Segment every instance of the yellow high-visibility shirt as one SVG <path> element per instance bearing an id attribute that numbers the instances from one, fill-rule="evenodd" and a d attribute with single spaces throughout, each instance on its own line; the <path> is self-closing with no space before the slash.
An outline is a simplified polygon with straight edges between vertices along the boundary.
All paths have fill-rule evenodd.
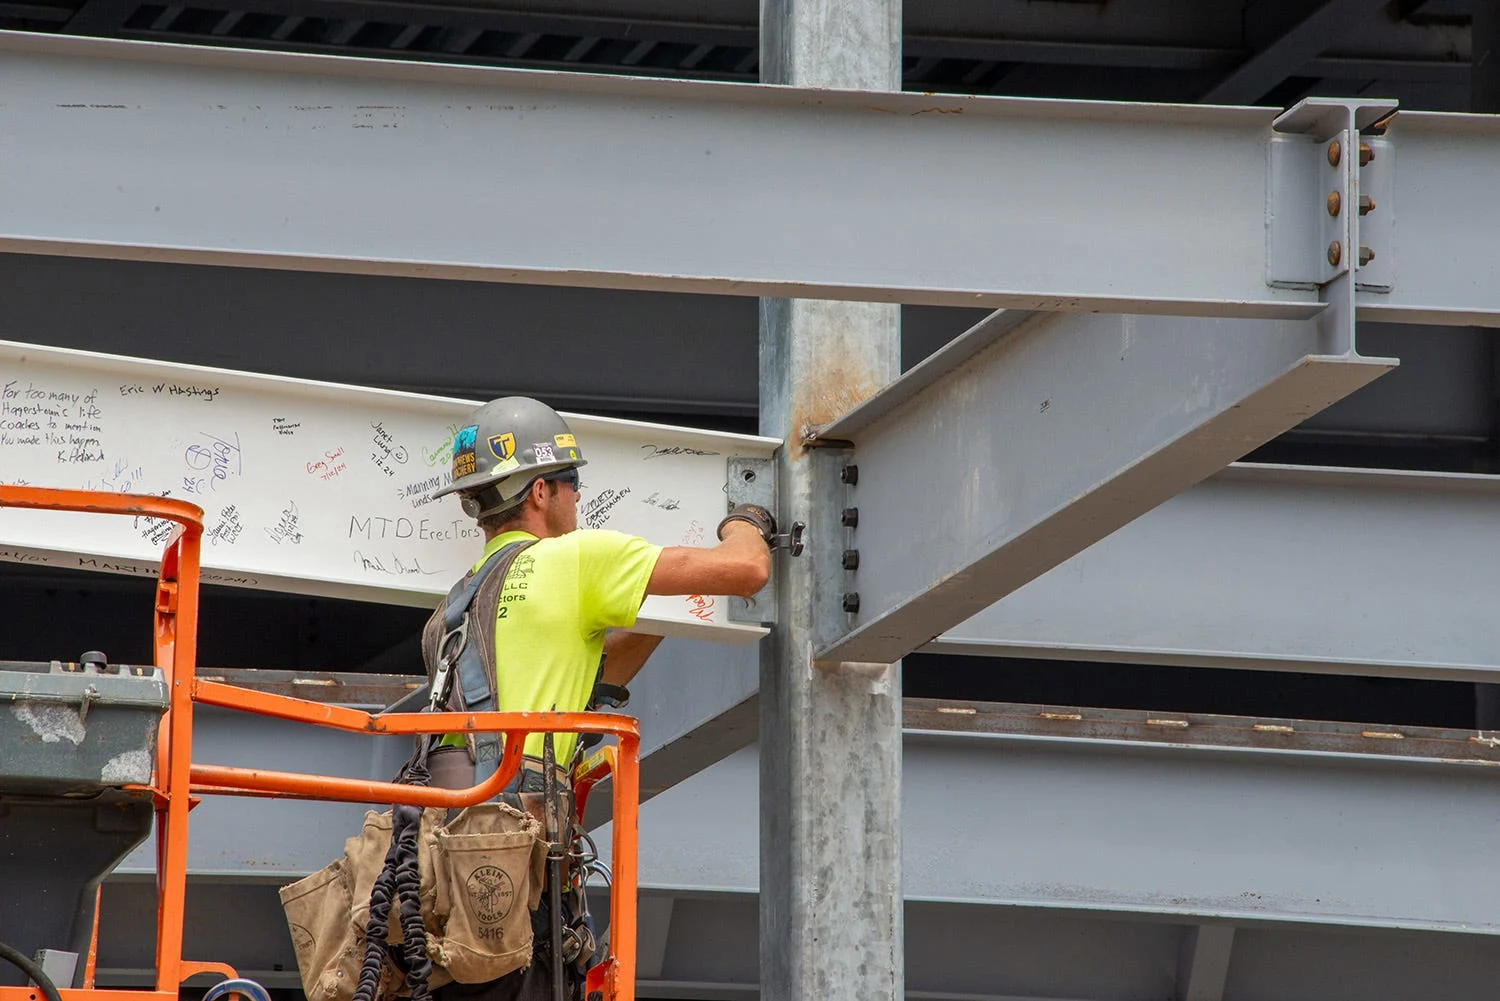
<path id="1" fill-rule="evenodd" d="M 558 537 L 538 540 L 514 558 L 499 596 L 495 626 L 498 711 L 585 711 L 595 681 L 607 628 L 633 626 L 662 547 L 617 531 L 581 529 Z M 578 735 L 561 732 L 554 737 L 554 752 L 559 765 L 571 762 Z M 505 545 L 535 536 L 512 530 L 490 540 L 475 569 Z M 543 735 L 531 734 L 524 751 L 539 758 L 543 756 Z"/>

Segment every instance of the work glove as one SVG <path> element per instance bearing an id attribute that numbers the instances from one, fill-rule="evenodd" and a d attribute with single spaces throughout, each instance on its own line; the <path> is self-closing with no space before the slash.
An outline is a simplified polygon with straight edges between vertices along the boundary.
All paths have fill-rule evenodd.
<path id="1" fill-rule="evenodd" d="M 724 527 L 731 522 L 742 521 L 750 524 L 758 530 L 768 546 L 774 548 L 777 526 L 774 517 L 770 511 L 759 505 L 743 503 L 735 505 L 717 526 L 718 539 L 722 540 Z"/>

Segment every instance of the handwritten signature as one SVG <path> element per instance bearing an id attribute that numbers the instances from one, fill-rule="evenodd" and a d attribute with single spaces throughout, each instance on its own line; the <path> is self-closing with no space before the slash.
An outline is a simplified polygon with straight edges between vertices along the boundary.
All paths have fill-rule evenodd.
<path id="1" fill-rule="evenodd" d="M 663 447 L 653 444 L 645 444 L 640 447 L 648 452 L 642 459 L 647 460 L 664 456 L 714 456 L 722 454 L 715 451 L 709 451 L 683 446 L 671 446 Z"/>
<path id="2" fill-rule="evenodd" d="M 214 491 L 231 476 L 239 476 L 242 472 L 240 440 L 237 432 L 232 435 L 233 441 L 202 431 L 199 436 L 203 440 L 189 444 L 184 453 L 184 461 L 191 471 L 207 474 L 201 477 L 184 477 L 184 484 L 188 492 L 202 493 L 204 484 Z"/>
<path id="3" fill-rule="evenodd" d="M 354 562 L 365 570 L 396 576 L 419 575 L 435 575 L 442 571 L 428 570 L 422 567 L 419 560 L 415 558 L 404 560 L 400 557 L 392 554 L 389 566 L 378 556 L 364 554 L 357 550 L 353 554 Z"/>

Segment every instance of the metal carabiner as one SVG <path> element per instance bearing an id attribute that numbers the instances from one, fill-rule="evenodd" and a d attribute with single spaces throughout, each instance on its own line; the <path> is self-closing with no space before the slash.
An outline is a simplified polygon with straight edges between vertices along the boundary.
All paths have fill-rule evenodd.
<path id="1" fill-rule="evenodd" d="M 469 616 L 466 612 L 458 626 L 446 633 L 438 645 L 438 666 L 434 672 L 429 703 L 429 710 L 437 711 L 448 702 L 450 693 L 454 668 L 467 644 L 467 632 Z"/>

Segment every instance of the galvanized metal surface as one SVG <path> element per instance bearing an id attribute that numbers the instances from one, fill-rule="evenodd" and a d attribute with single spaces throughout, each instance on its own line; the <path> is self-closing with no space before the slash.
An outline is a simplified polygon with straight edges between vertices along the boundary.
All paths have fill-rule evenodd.
<path id="1" fill-rule="evenodd" d="M 1355 352 L 1352 315 L 1346 301 L 1327 322 L 1217 320 L 1040 314 L 1016 323 L 1007 312 L 995 314 L 868 403 L 822 430 L 825 439 L 852 438 L 860 474 L 849 503 L 859 508 L 859 527 L 849 535 L 860 552 L 859 568 L 848 576 L 861 601 L 844 635 L 817 648 L 819 659 L 889 662 L 917 648 L 1210 474 L 1395 367 L 1395 359 L 1364 359 Z M 1347 273 L 1336 284 L 1349 294 Z"/>
<path id="2" fill-rule="evenodd" d="M 864 671 L 815 669 L 809 656 L 841 623 L 843 529 L 839 524 L 841 456 L 834 450 L 811 451 L 800 445 L 804 426 L 826 422 L 889 384 L 900 372 L 900 311 L 895 305 L 763 298 L 760 325 L 760 431 L 785 442 L 778 454 L 778 517 L 782 524 L 806 523 L 804 550 L 777 555 L 778 613 L 772 635 L 762 643 L 760 686 L 760 832 L 760 982 L 767 997 L 899 1001 L 904 995 L 904 937 L 901 889 L 901 699 L 899 663 Z M 764 0 L 761 11 L 764 80 L 778 84 L 900 90 L 901 0 Z M 785 190 L 810 195 L 823 190 L 834 176 L 807 164 L 784 163 Z M 820 228 L 804 219 L 781 232 L 782 247 L 803 243 Z M 884 256 L 901 253 L 902 240 L 885 228 L 869 247 Z M 879 107 L 888 94 L 865 95 Z"/>
<path id="3" fill-rule="evenodd" d="M 937 652 L 1481 681 L 1493 680 L 1500 669 L 1500 625 L 1493 614 L 1493 595 L 1500 591 L 1500 571 L 1483 540 L 1500 537 L 1500 479 L 1494 476 L 1237 464 L 1188 490 L 947 632 L 924 649 Z"/>
<path id="4" fill-rule="evenodd" d="M 844 530 L 839 523 L 841 454 L 835 449 L 804 449 L 798 441 L 803 424 L 826 421 L 899 372 L 899 315 L 893 306 L 792 300 L 762 300 L 762 431 L 789 439 L 779 456 L 777 517 L 806 522 L 806 548 L 801 556 L 777 555 L 778 625 L 762 645 L 759 695 L 761 758 L 761 863 L 760 978 L 768 997 L 898 999 L 903 996 L 900 834 L 901 742 L 900 664 L 814 666 L 810 652 L 833 636 L 842 620 Z"/>
<path id="5" fill-rule="evenodd" d="M 360 273 L 741 294 L 787 294 L 940 304 L 1253 316 L 1307 316 L 1318 300 L 1307 291 L 1270 289 L 1264 284 L 1267 110 L 870 94 L 427 65 L 7 34 L 0 86 L 11 97 L 0 121 L 26 156 L 7 159 L 0 182 L 37 196 L 8 203 L 0 217 L 0 247 L 10 251 Z M 1401 256 L 1415 262 L 1391 295 L 1363 298 L 1362 308 L 1405 322 L 1497 323 L 1500 305 L 1478 251 L 1498 222 L 1485 168 L 1500 148 L 1500 128 L 1481 117 L 1410 114 L 1391 129 L 1404 163 L 1395 198 L 1403 220 Z M 370 204 L 419 204 L 423 213 L 370 213 Z"/>

